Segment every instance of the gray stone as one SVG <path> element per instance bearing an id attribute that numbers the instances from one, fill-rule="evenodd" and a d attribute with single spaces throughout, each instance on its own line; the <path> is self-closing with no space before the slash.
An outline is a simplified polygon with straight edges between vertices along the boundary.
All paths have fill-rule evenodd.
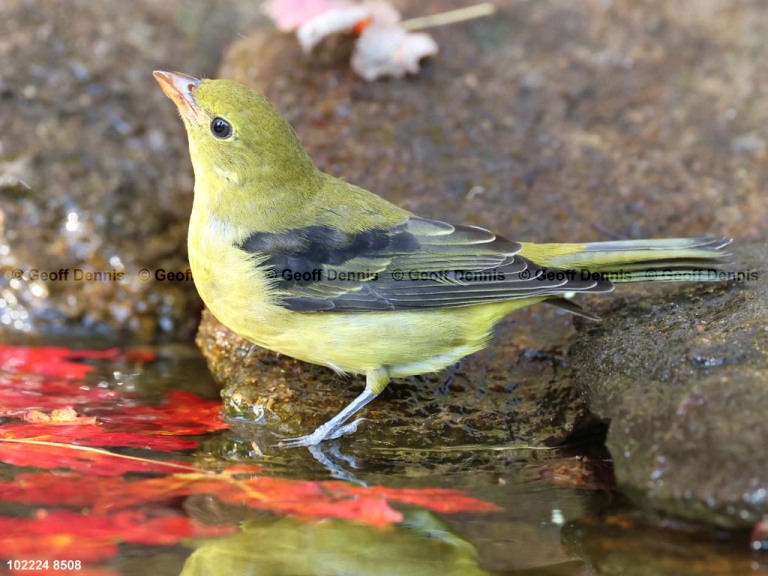
<path id="1" fill-rule="evenodd" d="M 768 245 L 761 244 L 735 250 L 748 281 L 731 284 L 693 284 L 672 288 L 668 285 L 629 290 L 612 302 L 598 306 L 605 320 L 600 325 L 584 324 L 571 350 L 574 383 L 582 390 L 593 414 L 610 421 L 607 444 L 613 458 L 618 486 L 639 504 L 694 520 L 730 527 L 748 527 L 768 513 L 768 336 Z"/>

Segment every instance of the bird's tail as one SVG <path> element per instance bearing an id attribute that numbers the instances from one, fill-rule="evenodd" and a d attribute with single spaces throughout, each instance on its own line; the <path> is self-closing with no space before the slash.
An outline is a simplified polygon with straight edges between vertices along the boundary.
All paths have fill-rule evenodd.
<path id="1" fill-rule="evenodd" d="M 728 263 L 729 254 L 721 250 L 732 241 L 727 238 L 700 237 L 644 240 L 627 240 L 574 244 L 539 244 L 523 243 L 522 255 L 541 266 L 563 270 L 571 270 L 600 275 L 614 282 L 669 281 L 703 281 L 728 279 L 728 273 L 721 270 L 722 265 Z"/>

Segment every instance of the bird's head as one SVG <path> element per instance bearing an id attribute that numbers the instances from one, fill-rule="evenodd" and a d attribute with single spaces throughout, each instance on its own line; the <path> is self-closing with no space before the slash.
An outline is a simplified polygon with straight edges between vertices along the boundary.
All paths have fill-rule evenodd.
<path id="1" fill-rule="evenodd" d="M 234 187 L 247 187 L 256 192 L 285 185 L 296 188 L 316 171 L 314 165 L 302 148 L 292 128 L 264 96 L 238 83 L 228 80 L 199 79 L 177 72 L 155 71 L 154 75 L 164 92 L 176 105 L 184 122 L 188 134 L 190 153 L 196 176 L 196 192 L 202 182 L 207 193 Z"/>

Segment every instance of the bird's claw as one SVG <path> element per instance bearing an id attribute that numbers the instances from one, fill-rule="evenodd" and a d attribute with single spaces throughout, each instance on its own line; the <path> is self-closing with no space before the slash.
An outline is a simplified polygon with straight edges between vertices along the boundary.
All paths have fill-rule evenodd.
<path id="1" fill-rule="evenodd" d="M 311 434 L 295 438 L 283 439 L 279 440 L 277 446 L 281 448 L 293 448 L 314 446 L 320 444 L 321 442 L 338 438 L 344 435 L 354 433 L 357 429 L 360 423 L 367 419 L 359 418 L 348 424 L 341 426 L 333 426 L 327 427 L 323 425 L 319 427 Z"/>

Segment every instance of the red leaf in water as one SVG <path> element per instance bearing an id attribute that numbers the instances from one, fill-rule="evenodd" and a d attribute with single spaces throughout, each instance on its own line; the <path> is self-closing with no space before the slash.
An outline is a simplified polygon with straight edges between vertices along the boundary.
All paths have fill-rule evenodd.
<path id="1" fill-rule="evenodd" d="M 185 435 L 201 435 L 228 427 L 220 415 L 221 401 L 203 399 L 189 392 L 175 391 L 169 393 L 164 401 L 157 405 L 124 405 L 115 402 L 110 411 L 98 410 L 94 412 L 106 414 L 98 418 L 80 416 L 69 406 L 54 409 L 50 416 L 37 410 L 18 410 L 25 422 L 10 422 L 0 425 L 0 439 L 30 439 L 67 444 L 103 447 L 129 447 L 159 450 L 183 450 L 197 447 L 197 441 L 179 437 Z M 71 402 L 74 397 L 63 395 L 59 398 Z"/>
<path id="2" fill-rule="evenodd" d="M 196 447 L 196 442 L 181 435 L 200 435 L 225 428 L 219 400 L 207 400 L 187 392 L 170 392 L 160 404 L 144 405 L 123 396 L 121 391 L 83 385 L 82 379 L 93 367 L 74 361 L 79 358 L 116 358 L 117 352 L 70 351 L 63 348 L 15 348 L 0 345 L 0 416 L 22 417 L 0 425 L 0 461 L 10 464 L 68 471 L 17 475 L 12 481 L 0 482 L 0 502 L 66 508 L 38 514 L 38 518 L 0 518 L 0 558 L 75 558 L 85 562 L 97 562 L 116 555 L 118 543 L 171 545 L 189 536 L 216 535 L 235 531 L 235 527 L 213 527 L 201 525 L 180 513 L 178 500 L 195 495 L 212 496 L 225 503 L 312 519 L 341 518 L 383 527 L 402 520 L 402 515 L 389 504 L 403 502 L 443 512 L 497 509 L 493 505 L 452 490 L 368 488 L 337 482 L 311 482 L 264 477 L 258 465 L 235 465 L 219 473 L 208 472 L 182 462 L 147 461 L 108 452 L 95 447 L 125 447 L 161 450 L 182 450 Z M 125 479 L 122 474 L 137 472 L 167 475 L 158 477 Z M 132 360 L 148 359 L 140 354 Z"/>
<path id="3" fill-rule="evenodd" d="M 0 372 L 0 416 L 17 416 L 31 409 L 44 410 L 51 410 L 72 405 L 80 406 L 89 403 L 111 402 L 120 397 L 120 392 L 105 388 L 80 386 L 77 381 L 66 380 L 22 374 L 9 374 Z"/>
<path id="4" fill-rule="evenodd" d="M 47 444 L 30 443 L 24 440 L 11 442 L 0 440 L 0 461 L 17 466 L 30 466 L 48 469 L 66 468 L 73 471 L 101 476 L 117 476 L 131 472 L 173 473 L 183 469 L 194 470 L 193 465 L 179 461 L 164 461 L 127 457 L 94 448 L 55 443 Z"/>
<path id="5" fill-rule="evenodd" d="M 72 350 L 62 347 L 33 347 L 0 345 L 0 370 L 16 372 L 21 372 L 63 378 L 83 378 L 93 370 L 93 366 L 75 361 L 79 359 L 110 359 L 119 357 L 119 352 L 116 348 L 102 351 L 86 350 Z"/>
<path id="6" fill-rule="evenodd" d="M 124 484 L 125 480 L 121 477 L 110 477 L 83 476 L 73 473 L 38 473 L 34 474 L 19 474 L 12 481 L 0 483 L 0 501 L 37 505 L 65 506 L 76 508 L 89 508 L 97 497 L 97 492 L 102 489 Z"/>
<path id="7" fill-rule="evenodd" d="M 160 405 L 136 405 L 124 408 L 117 412 L 103 415 L 102 418 L 109 429 L 124 429 L 128 426 L 131 430 L 166 435 L 200 435 L 229 427 L 221 417 L 222 406 L 220 400 L 206 400 L 190 392 L 180 391 L 170 391 Z"/>
<path id="8" fill-rule="evenodd" d="M 21 474 L 11 482 L 0 483 L 0 501 L 37 505 L 54 505 L 90 509 L 98 515 L 150 504 L 156 504 L 191 495 L 213 495 L 223 502 L 315 519 L 332 517 L 359 521 L 382 527 L 401 520 L 403 515 L 389 507 L 385 498 L 373 495 L 339 495 L 325 489 L 324 483 L 257 477 L 240 481 L 226 474 L 192 473 L 172 475 L 143 480 L 129 481 L 121 477 L 80 476 L 76 474 Z"/>
<path id="9" fill-rule="evenodd" d="M 96 351 L 88 350 L 77 351 L 54 347 L 17 347 L 0 345 L 0 416 L 12 416 L 31 409 L 47 411 L 71 405 L 78 406 L 88 403 L 112 401 L 122 395 L 119 391 L 97 386 L 84 386 L 82 381 L 95 367 L 75 360 L 80 359 L 115 359 L 121 357 L 117 350 Z M 142 361 L 147 358 L 146 353 L 138 360 L 129 352 L 123 357 L 133 360 Z"/>
<path id="10" fill-rule="evenodd" d="M 307 518 L 320 519 L 331 517 L 361 522 L 377 527 L 382 528 L 403 520 L 402 513 L 392 508 L 387 500 L 372 493 L 350 497 L 332 493 L 316 494 L 311 498 L 304 500 L 301 496 L 301 490 L 296 494 L 291 494 L 295 487 L 286 486 L 280 500 L 276 500 L 276 504 L 268 508 L 280 514 L 291 514 Z M 316 487 L 318 491 L 325 492 L 324 485 L 319 483 Z"/>
<path id="11" fill-rule="evenodd" d="M 418 506 L 442 513 L 451 513 L 475 511 L 480 512 L 499 511 L 499 507 L 490 502 L 469 496 L 460 491 L 456 490 L 437 488 L 421 488 L 417 489 L 397 488 L 390 488 L 378 486 L 372 487 L 363 487 L 342 483 L 335 483 L 335 489 L 343 493 L 353 495 L 363 493 L 377 496 L 387 500 Z"/>
<path id="12" fill-rule="evenodd" d="M 91 446 L 116 446 L 163 450 L 182 450 L 197 447 L 197 441 L 177 437 L 185 435 L 200 435 L 228 427 L 220 416 L 221 406 L 220 400 L 205 400 L 189 392 L 175 391 L 169 393 L 163 402 L 157 405 L 127 405 L 115 401 L 121 399 L 120 391 L 84 386 L 79 381 L 94 367 L 73 361 L 78 358 L 117 358 L 119 354 L 117 350 L 97 351 L 76 351 L 53 347 L 22 347 L 0 346 L 0 415 L 22 417 L 27 423 L 10 422 L 0 426 L 0 438 L 13 439 L 32 439 L 58 443 Z M 73 410 L 72 405 L 78 405 L 88 416 L 81 416 Z M 98 410 L 87 404 L 102 403 L 102 409 Z M 140 353 L 138 358 L 144 360 L 150 357 L 147 353 Z M 109 400 L 109 409 L 103 409 L 104 402 Z M 97 421 L 93 414 L 101 417 L 102 422 Z M 22 372 L 35 372 L 31 376 Z"/>
<path id="13" fill-rule="evenodd" d="M 156 430 L 152 433 L 148 432 L 129 432 L 112 431 L 103 426 L 92 424 L 75 425 L 31 424 L 20 422 L 10 422 L 0 426 L 0 439 L 8 439 L 13 440 L 26 439 L 76 445 L 100 447 L 128 447 L 158 450 L 181 450 L 195 448 L 198 444 L 193 440 L 164 434 L 162 430 Z M 124 424 L 123 429 L 129 429 L 133 427 L 129 424 Z"/>
<path id="14" fill-rule="evenodd" d="M 155 353 L 149 350 L 136 349 L 132 349 L 124 352 L 124 356 L 127 360 L 136 361 L 141 363 L 145 363 L 154 361 L 157 357 Z"/>
<path id="15" fill-rule="evenodd" d="M 170 475 L 162 477 L 129 481 L 121 477 L 82 477 L 75 474 L 52 475 L 48 474 L 21 474 L 11 482 L 0 483 L 0 501 L 40 505 L 61 505 L 73 507 L 89 508 L 96 513 L 104 513 L 194 495 L 211 495 L 226 503 L 316 519 L 331 517 L 353 520 L 377 526 L 384 526 L 401 520 L 403 515 L 390 507 L 389 502 L 403 502 L 442 512 L 479 511 L 497 510 L 496 505 L 467 496 L 459 491 L 436 489 L 400 489 L 354 486 L 335 481 L 329 482 L 300 481 L 259 476 L 244 478 L 235 477 L 246 472 L 241 467 L 218 474 L 202 472 Z"/>
<path id="16" fill-rule="evenodd" d="M 11 559 L 43 559 L 47 558 L 64 559 L 77 559 L 84 563 L 89 562 L 97 562 L 118 554 L 116 546 L 111 540 L 100 540 L 92 538 L 81 538 L 80 535 L 63 532 L 57 532 L 53 529 L 45 527 L 46 521 L 23 518 L 9 518 L 1 517 L 0 522 L 0 557 Z M 39 533 L 44 529 L 48 531 L 47 535 Z"/>
<path id="17" fill-rule="evenodd" d="M 233 533 L 237 531 L 237 526 L 211 526 L 202 524 L 191 518 L 179 515 L 172 515 L 148 519 L 143 512 L 135 511 L 122 511 L 108 517 L 116 520 L 115 524 L 118 528 L 121 536 L 125 541 L 138 544 L 155 545 L 173 545 L 186 538 L 194 537 L 217 536 Z"/>
<path id="18" fill-rule="evenodd" d="M 67 558 L 80 560 L 84 563 L 100 561 L 116 555 L 117 551 L 116 545 L 122 543 L 171 545 L 190 537 L 214 536 L 235 532 L 235 527 L 205 526 L 185 516 L 150 517 L 142 511 L 127 510 L 108 515 L 81 514 L 68 511 L 58 511 L 40 514 L 38 518 L 14 518 L 0 517 L 0 557 L 7 558 L 63 559 Z"/>

